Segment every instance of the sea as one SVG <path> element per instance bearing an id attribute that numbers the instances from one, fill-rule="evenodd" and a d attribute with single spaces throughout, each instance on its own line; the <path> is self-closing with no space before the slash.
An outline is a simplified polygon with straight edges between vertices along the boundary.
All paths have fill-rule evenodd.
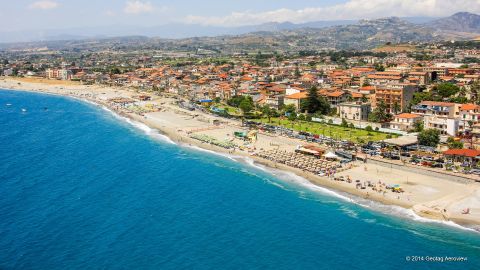
<path id="1" fill-rule="evenodd" d="M 162 134 L 143 125 L 121 117 L 102 107 L 73 98 L 19 91 L 0 90 L 0 269 L 330 269 L 480 269 L 480 233 L 455 224 L 432 221 L 416 216 L 412 211 L 398 207 L 382 205 L 313 185 L 299 176 L 265 168 L 248 159 L 220 154 L 185 145 L 176 144 Z"/>

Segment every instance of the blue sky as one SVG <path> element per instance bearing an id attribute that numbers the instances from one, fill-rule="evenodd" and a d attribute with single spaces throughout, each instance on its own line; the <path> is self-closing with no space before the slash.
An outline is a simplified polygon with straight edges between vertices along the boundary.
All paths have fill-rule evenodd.
<path id="1" fill-rule="evenodd" d="M 11 0 L 0 0 L 1 8 L 0 13 L 3 23 L 0 27 L 0 31 L 55 29 L 82 27 L 117 25 L 154 26 L 175 22 L 221 26 L 235 26 L 256 24 L 274 21 L 280 22 L 289 21 L 297 23 L 320 20 L 376 18 L 390 16 L 447 16 L 459 11 L 480 12 L 480 0 L 306 0 L 177 0 L 173 1 L 157 0 Z"/>

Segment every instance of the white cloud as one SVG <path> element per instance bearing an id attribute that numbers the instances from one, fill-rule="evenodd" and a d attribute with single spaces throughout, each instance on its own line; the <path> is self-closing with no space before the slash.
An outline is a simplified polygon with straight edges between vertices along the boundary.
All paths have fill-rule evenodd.
<path id="1" fill-rule="evenodd" d="M 150 13 L 154 11 L 154 9 L 153 5 L 149 2 L 144 2 L 137 0 L 133 1 L 128 1 L 125 6 L 124 8 L 124 12 L 128 14 L 135 14 L 133 15 L 144 13 Z"/>
<path id="2" fill-rule="evenodd" d="M 54 1 L 46 0 L 42 0 L 44 1 L 38 1 L 31 3 L 28 7 L 31 9 L 40 9 L 44 10 L 53 9 L 58 7 L 58 3 Z"/>
<path id="3" fill-rule="evenodd" d="M 480 0 L 350 0 L 344 3 L 330 6 L 305 8 L 297 10 L 287 9 L 281 9 L 257 13 L 249 11 L 239 12 L 234 12 L 225 16 L 216 16 L 210 17 L 190 15 L 185 18 L 187 22 L 193 24 L 232 26 L 249 25 L 270 22 L 284 22 L 288 21 L 296 23 L 324 20 L 359 19 L 368 18 L 375 18 L 393 16 L 403 17 L 408 16 L 449 16 L 456 12 L 463 11 L 480 13 Z"/>

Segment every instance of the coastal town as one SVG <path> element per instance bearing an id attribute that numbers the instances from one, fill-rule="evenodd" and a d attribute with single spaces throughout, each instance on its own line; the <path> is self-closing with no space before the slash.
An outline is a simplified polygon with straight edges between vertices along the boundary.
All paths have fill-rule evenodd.
<path id="1" fill-rule="evenodd" d="M 386 44 L 371 50 L 357 51 L 301 51 L 297 53 L 265 52 L 241 52 L 229 54 L 203 50 L 192 52 L 145 51 L 119 50 L 115 52 L 99 50 L 73 52 L 69 50 L 42 48 L 18 50 L 5 49 L 0 52 L 0 88 L 19 89 L 41 91 L 84 98 L 107 107 L 122 115 L 144 123 L 165 133 L 175 141 L 229 154 L 246 156 L 270 167 L 290 170 L 320 185 L 334 188 L 369 199 L 414 209 L 419 215 L 442 220 L 454 220 L 460 223 L 480 223 L 480 60 L 480 42 L 453 42 L 418 44 Z"/>

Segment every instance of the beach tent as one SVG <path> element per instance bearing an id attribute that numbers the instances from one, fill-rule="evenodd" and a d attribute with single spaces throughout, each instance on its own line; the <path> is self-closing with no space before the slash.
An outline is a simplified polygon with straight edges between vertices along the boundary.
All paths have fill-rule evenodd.
<path id="1" fill-rule="evenodd" d="M 302 147 L 301 147 L 297 149 L 296 148 L 295 152 L 309 155 L 316 155 L 318 156 L 319 154 L 320 153 L 314 150 L 309 149 Z"/>
<path id="2" fill-rule="evenodd" d="M 329 152 L 323 156 L 328 159 L 337 159 L 340 157 L 338 156 L 332 152 Z"/>

